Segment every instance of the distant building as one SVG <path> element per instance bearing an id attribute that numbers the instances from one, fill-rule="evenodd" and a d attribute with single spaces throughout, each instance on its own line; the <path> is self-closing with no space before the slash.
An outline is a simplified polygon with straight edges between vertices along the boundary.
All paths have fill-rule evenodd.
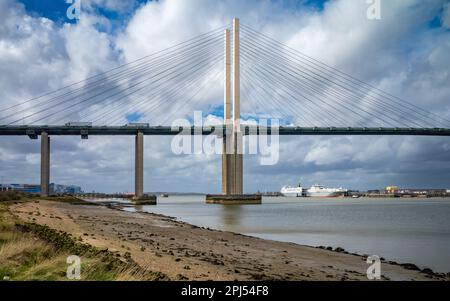
<path id="1" fill-rule="evenodd" d="M 34 184 L 0 184 L 0 191 L 8 191 L 10 190 L 34 194 L 38 194 L 41 192 L 40 185 Z M 81 187 L 72 185 L 62 185 L 51 183 L 49 189 L 51 194 L 78 194 L 83 193 Z"/>
<path id="2" fill-rule="evenodd" d="M 11 190 L 18 191 L 26 193 L 40 193 L 40 185 L 30 184 L 0 184 L 0 190 L 2 191 L 6 191 Z"/>
<path id="3" fill-rule="evenodd" d="M 421 195 L 444 195 L 446 194 L 448 190 L 444 189 L 421 189 L 415 188 L 413 189 L 408 188 L 404 189 L 401 189 L 397 192 L 400 194 Z"/>
<path id="4" fill-rule="evenodd" d="M 413 188 L 400 188 L 397 186 L 388 186 L 383 189 L 379 190 L 368 190 L 366 193 L 367 196 L 394 197 L 450 197 L 450 190 L 448 189 Z"/>
<path id="5" fill-rule="evenodd" d="M 52 183 L 51 183 L 49 187 L 50 193 L 53 194 L 78 194 L 83 193 L 81 187 L 72 185 L 63 185 Z"/>
<path id="6" fill-rule="evenodd" d="M 389 186 L 385 187 L 385 192 L 388 194 L 395 194 L 399 189 L 399 187 L 397 186 Z"/>

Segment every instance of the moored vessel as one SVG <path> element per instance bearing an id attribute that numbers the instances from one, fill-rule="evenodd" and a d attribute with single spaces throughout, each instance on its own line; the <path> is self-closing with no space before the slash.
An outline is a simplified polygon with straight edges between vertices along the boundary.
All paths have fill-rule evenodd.
<path id="1" fill-rule="evenodd" d="M 283 186 L 280 192 L 283 196 L 290 197 L 335 197 L 344 195 L 347 193 L 347 189 L 343 189 L 342 187 L 338 188 L 327 188 L 322 185 L 318 184 L 313 184 L 310 188 L 306 189 L 299 184 L 297 187 L 287 186 Z"/>
<path id="2" fill-rule="evenodd" d="M 300 183 L 299 183 L 297 187 L 287 186 L 283 186 L 280 191 L 283 196 L 290 197 L 301 197 L 305 196 L 304 193 L 305 192 Z"/>

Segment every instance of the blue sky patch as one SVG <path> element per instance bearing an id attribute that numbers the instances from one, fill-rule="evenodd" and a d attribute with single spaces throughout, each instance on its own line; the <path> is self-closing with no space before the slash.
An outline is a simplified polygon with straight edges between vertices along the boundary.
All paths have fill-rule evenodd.
<path id="1" fill-rule="evenodd" d="M 130 121 L 130 123 L 139 121 L 142 116 L 143 115 L 137 112 L 136 112 L 126 115 L 126 118 L 129 123 Z"/>
<path id="2" fill-rule="evenodd" d="M 83 14 L 83 0 L 19 0 L 24 5 L 27 12 L 32 15 L 36 15 L 48 18 L 57 23 L 76 23 L 78 20 L 68 17 L 68 9 L 78 1 L 80 1 L 81 15 Z M 109 19 L 113 26 L 113 29 L 120 27 L 127 23 L 137 8 L 146 3 L 150 0 L 136 0 L 133 6 L 129 10 L 121 11 L 115 11 L 102 7 L 95 7 L 93 12 Z"/>

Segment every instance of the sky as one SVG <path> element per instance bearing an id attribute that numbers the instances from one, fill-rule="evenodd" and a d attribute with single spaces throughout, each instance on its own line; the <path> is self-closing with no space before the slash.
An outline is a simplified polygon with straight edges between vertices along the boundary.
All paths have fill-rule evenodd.
<path id="1" fill-rule="evenodd" d="M 106 0 L 81 0 L 80 20 L 69 19 L 66 13 L 71 4 L 63 0 L 0 0 L 0 109 L 116 67 L 229 23 L 233 17 L 239 17 L 241 22 L 289 46 L 429 111 L 450 119 L 450 3 L 443 0 L 381 0 L 380 20 L 367 19 L 368 4 L 365 0 L 307 1 L 170 0 L 160 1 Z M 295 185 L 299 182 L 307 186 L 318 183 L 328 186 L 356 189 L 375 189 L 390 185 L 419 188 L 450 188 L 450 141 L 449 137 L 351 136 L 296 136 L 280 138 L 279 163 L 269 166 L 260 165 L 259 155 L 246 155 L 244 162 L 244 186 L 246 192 L 265 191 L 279 191 L 282 185 Z M 121 192 L 134 191 L 134 137 L 107 137 L 91 136 L 87 141 L 76 137 L 51 137 L 51 182 L 80 185 L 85 191 Z M 145 141 L 145 191 L 203 192 L 216 193 L 220 191 L 221 162 L 220 155 L 175 155 L 170 149 L 172 137 L 146 136 Z M 39 183 L 40 143 L 27 137 L 0 137 L 0 183 Z M 204 103 L 213 99 L 219 105 L 210 107 L 212 116 L 221 112 L 222 82 L 218 79 L 203 98 Z M 192 115 L 197 108 L 187 106 Z"/>

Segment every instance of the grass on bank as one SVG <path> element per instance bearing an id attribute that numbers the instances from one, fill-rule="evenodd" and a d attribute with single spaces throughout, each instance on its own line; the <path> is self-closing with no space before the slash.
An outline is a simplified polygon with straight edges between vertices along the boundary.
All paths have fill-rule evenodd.
<path id="1" fill-rule="evenodd" d="M 143 269 L 128 256 L 121 256 L 106 249 L 100 249 L 85 243 L 81 242 L 70 234 L 52 229 L 47 226 L 33 223 L 26 223 L 19 220 L 9 211 L 8 207 L 12 204 L 19 202 L 35 201 L 34 197 L 15 192 L 0 192 L 0 280 L 54 280 L 59 281 L 68 280 L 66 272 L 69 265 L 66 261 L 69 255 L 78 255 L 81 259 L 81 280 L 167 280 L 168 278 L 164 273 L 154 272 Z M 65 197 L 57 201 L 75 201 Z"/>

